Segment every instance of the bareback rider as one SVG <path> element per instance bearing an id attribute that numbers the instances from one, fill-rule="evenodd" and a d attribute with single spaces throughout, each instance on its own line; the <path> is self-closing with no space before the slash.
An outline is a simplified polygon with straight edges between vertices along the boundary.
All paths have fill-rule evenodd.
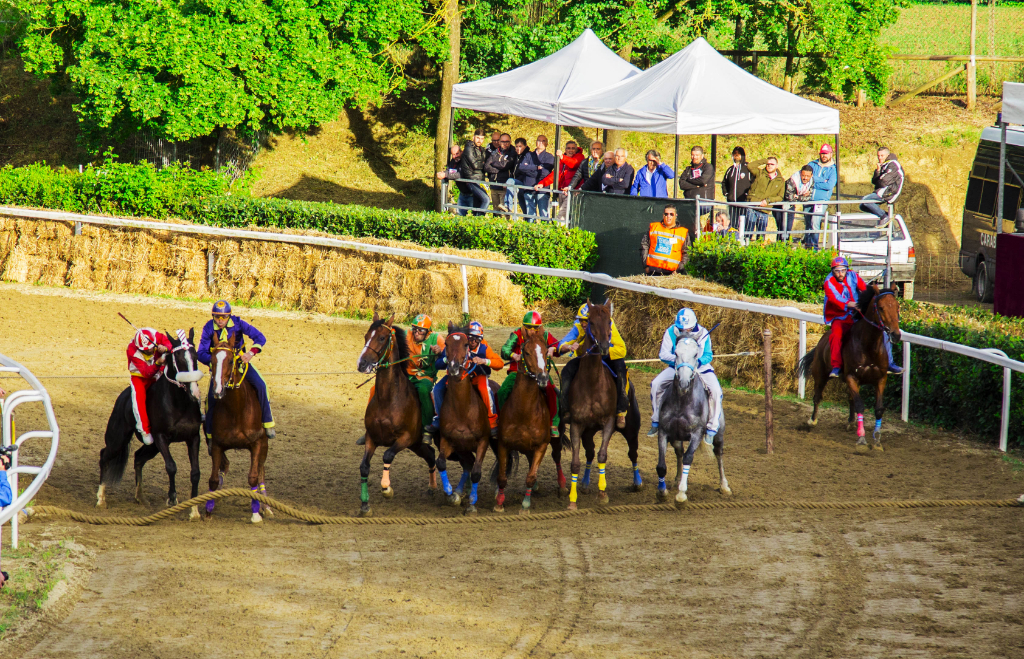
<path id="1" fill-rule="evenodd" d="M 231 314 L 231 305 L 225 300 L 219 300 L 212 307 L 212 319 L 204 325 L 197 351 L 199 361 L 203 364 L 209 366 L 211 362 L 211 343 L 216 332 L 220 341 L 228 341 L 231 336 L 235 337 L 235 356 L 249 366 L 246 370 L 244 381 L 248 381 L 256 391 L 262 412 L 262 422 L 268 439 L 276 438 L 275 425 L 270 406 L 266 383 L 251 362 L 252 358 L 261 352 L 266 343 L 266 338 L 259 330 L 237 316 Z M 212 414 L 215 403 L 213 377 L 211 381 L 207 402 L 207 410 L 204 422 L 204 431 L 208 439 L 212 436 Z M 245 347 L 245 336 L 253 342 L 247 351 Z"/>
<path id="2" fill-rule="evenodd" d="M 150 386 L 159 378 L 165 357 L 163 356 L 172 350 L 173 346 L 167 336 L 151 328 L 144 328 L 137 331 L 133 340 L 127 347 L 128 368 L 131 375 L 132 407 L 136 422 L 136 426 L 144 444 L 149 445 L 153 444 L 146 404 L 146 397 Z"/>
<path id="3" fill-rule="evenodd" d="M 843 368 L 842 349 L 844 334 L 850 330 L 856 320 L 855 313 L 862 313 L 857 304 L 859 294 L 866 290 L 867 286 L 858 273 L 850 270 L 847 260 L 841 256 L 836 256 L 831 263 L 832 273 L 826 280 L 823 286 L 825 291 L 824 316 L 825 323 L 831 326 L 829 343 L 831 370 L 829 377 L 839 377 Z M 887 332 L 882 333 L 889 364 L 888 370 L 896 375 L 902 373 L 902 368 L 893 363 L 891 343 Z"/>
<path id="4" fill-rule="evenodd" d="M 697 317 L 692 309 L 683 308 L 677 314 L 674 324 L 667 329 L 664 335 L 659 352 L 659 358 L 666 366 L 662 372 L 652 380 L 651 390 L 652 406 L 652 427 L 646 436 L 651 437 L 658 435 L 660 409 L 663 397 L 667 389 L 671 386 L 675 376 L 675 350 L 677 342 L 683 337 L 690 336 L 696 340 L 699 352 L 697 373 L 708 391 L 709 416 L 704 439 L 706 443 L 711 444 L 719 429 L 723 395 L 722 389 L 712 366 L 713 352 L 709 331 L 698 323 Z"/>
<path id="5" fill-rule="evenodd" d="M 562 408 L 568 410 L 566 399 L 570 384 L 579 367 L 580 351 L 584 336 L 588 333 L 589 319 L 589 304 L 584 304 L 579 309 L 572 327 L 560 343 L 557 355 L 572 353 L 572 358 L 562 369 L 560 378 L 562 401 Z M 617 413 L 616 427 L 620 429 L 624 428 L 628 407 L 628 401 L 625 391 L 626 374 L 627 368 L 625 362 L 627 351 L 625 344 L 613 320 L 611 326 L 611 345 L 608 355 L 602 355 L 602 361 L 609 366 L 615 376 L 617 395 L 616 409 Z"/>
<path id="6" fill-rule="evenodd" d="M 511 333 L 509 338 L 501 349 L 500 356 L 504 359 L 509 360 L 509 372 L 498 391 L 498 401 L 499 407 L 503 406 L 511 394 L 517 378 L 518 368 L 525 340 L 525 329 L 538 328 L 542 330 L 547 348 L 545 356 L 546 361 L 555 355 L 559 344 L 558 340 L 543 328 L 543 321 L 540 313 L 536 311 L 528 311 L 523 318 L 522 327 Z M 551 419 L 551 437 L 558 437 L 559 414 L 558 409 L 558 392 L 553 383 L 549 378 L 545 391 L 546 398 Z M 550 361 L 546 368 L 550 369 Z"/>
<path id="7" fill-rule="evenodd" d="M 496 438 L 498 431 L 498 410 L 495 398 L 491 393 L 489 379 L 492 369 L 500 371 L 504 366 L 504 362 L 498 354 L 494 352 L 484 339 L 482 324 L 476 321 L 470 321 L 467 332 L 469 352 L 468 359 L 473 363 L 471 375 L 467 374 L 472 380 L 488 409 L 488 419 L 491 437 Z M 444 375 L 433 388 L 433 400 L 436 411 L 427 431 L 433 434 L 439 432 L 439 417 L 447 387 L 448 376 Z M 447 367 L 447 356 L 445 348 L 435 362 L 435 368 L 439 371 Z"/>

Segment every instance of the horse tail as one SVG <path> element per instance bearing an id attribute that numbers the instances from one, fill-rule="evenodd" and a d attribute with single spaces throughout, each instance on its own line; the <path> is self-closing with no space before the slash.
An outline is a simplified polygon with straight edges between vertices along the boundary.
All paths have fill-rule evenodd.
<path id="1" fill-rule="evenodd" d="M 510 449 L 508 452 L 508 458 L 506 466 L 506 478 L 510 479 L 518 473 L 521 455 L 519 451 Z M 498 480 L 499 461 L 496 459 L 489 478 L 492 487 L 496 487 Z M 491 447 L 497 457 L 497 440 L 490 440 Z"/>
<path id="2" fill-rule="evenodd" d="M 796 371 L 798 376 L 806 377 L 811 376 L 811 369 L 813 365 L 815 350 L 812 348 L 799 360 Z"/>
<path id="3" fill-rule="evenodd" d="M 105 431 L 105 448 L 100 452 L 101 483 L 105 485 L 117 485 L 122 479 L 131 450 L 132 440 L 135 434 L 134 422 L 134 414 L 130 410 L 131 387 L 129 387 L 120 394 L 116 401 Z"/>

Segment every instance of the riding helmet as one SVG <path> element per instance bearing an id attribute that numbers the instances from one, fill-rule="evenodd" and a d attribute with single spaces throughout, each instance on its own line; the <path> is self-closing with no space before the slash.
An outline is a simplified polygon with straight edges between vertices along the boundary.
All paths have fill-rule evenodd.
<path id="1" fill-rule="evenodd" d="M 696 330 L 698 323 L 696 316 L 692 309 L 688 308 L 683 308 L 678 312 L 674 323 L 676 328 L 680 330 L 692 331 Z"/>
<path id="2" fill-rule="evenodd" d="M 540 313 L 536 311 L 528 311 L 523 318 L 523 327 L 540 327 L 543 323 L 542 318 Z"/>
<path id="3" fill-rule="evenodd" d="M 843 267 L 849 268 L 849 264 L 846 258 L 842 256 L 836 256 L 831 260 L 830 268 Z"/>
<path id="4" fill-rule="evenodd" d="M 576 317 L 579 320 L 589 320 L 589 305 L 586 303 L 579 308 Z"/>
<path id="5" fill-rule="evenodd" d="M 468 326 L 468 336 L 473 336 L 483 338 L 483 327 L 481 323 L 477 321 L 471 321 Z"/>
<path id="6" fill-rule="evenodd" d="M 135 335 L 133 343 L 137 349 L 143 352 L 148 353 L 154 350 L 156 346 L 156 330 L 149 328 L 138 329 Z"/>
<path id="7" fill-rule="evenodd" d="M 213 306 L 212 313 L 217 314 L 230 314 L 232 310 L 230 305 L 227 300 L 221 300 L 217 301 Z"/>
<path id="8" fill-rule="evenodd" d="M 429 330 L 432 328 L 432 320 L 428 315 L 424 314 L 418 314 L 414 319 L 412 325 L 414 327 L 430 331 Z"/>

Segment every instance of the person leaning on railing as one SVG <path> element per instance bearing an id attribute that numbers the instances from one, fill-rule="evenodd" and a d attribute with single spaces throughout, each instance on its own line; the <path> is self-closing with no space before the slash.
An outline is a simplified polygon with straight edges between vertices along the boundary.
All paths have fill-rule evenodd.
<path id="1" fill-rule="evenodd" d="M 459 208 L 456 209 L 456 214 L 460 216 L 465 216 L 473 202 L 473 195 L 468 191 L 467 184 L 457 181 L 460 176 L 460 166 L 462 155 L 462 149 L 457 145 L 453 145 L 450 149 L 451 158 L 448 162 L 445 170 L 436 172 L 436 178 L 439 180 L 447 180 L 455 183 L 458 192 L 456 204 Z"/>
<path id="2" fill-rule="evenodd" d="M 489 207 L 490 199 L 487 189 L 483 186 L 484 176 L 485 151 L 483 145 L 487 133 L 481 128 L 477 128 L 471 139 L 466 142 L 460 164 L 460 178 L 478 181 L 482 183 L 466 183 L 468 190 L 473 196 L 473 207 L 478 210 L 473 211 L 473 215 L 483 215 L 483 211 Z"/>
<path id="3" fill-rule="evenodd" d="M 645 274 L 653 276 L 671 275 L 684 269 L 687 258 L 688 230 L 676 224 L 678 215 L 676 207 L 670 203 L 664 207 L 662 221 L 649 224 L 649 233 L 641 239 L 641 250 Z"/>
<path id="4" fill-rule="evenodd" d="M 750 207 L 746 209 L 745 231 L 753 238 L 760 232 L 764 238 L 767 230 L 768 217 L 768 208 L 782 201 L 785 193 L 785 179 L 779 174 L 777 157 L 771 156 L 765 159 L 750 162 L 749 167 L 754 179 L 748 193 L 748 200 L 757 204 L 760 208 Z M 781 219 L 779 215 L 775 214 L 777 226 L 781 224 Z"/>
<path id="5" fill-rule="evenodd" d="M 13 500 L 13 496 L 8 477 L 6 471 L 10 463 L 10 456 L 0 454 L 0 509 L 10 505 Z M 9 577 L 6 572 L 0 572 L 0 589 L 4 586 Z M 6 392 L 0 387 L 0 399 L 6 396 Z"/>
<path id="6" fill-rule="evenodd" d="M 505 203 L 506 193 L 505 185 L 512 176 L 512 169 L 518 161 L 515 157 L 516 151 L 512 148 L 511 137 L 507 132 L 499 135 L 497 148 L 492 148 L 494 144 L 488 146 L 484 168 L 489 180 L 500 185 L 492 185 L 490 191 L 492 204 L 495 209 L 506 212 L 510 210 L 509 204 Z"/>

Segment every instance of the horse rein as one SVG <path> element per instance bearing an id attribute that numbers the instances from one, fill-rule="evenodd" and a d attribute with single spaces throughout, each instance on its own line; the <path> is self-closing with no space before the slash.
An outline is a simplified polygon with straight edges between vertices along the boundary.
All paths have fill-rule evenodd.
<path id="1" fill-rule="evenodd" d="M 862 319 L 870 325 L 891 337 L 894 331 L 889 329 L 884 323 L 877 306 L 879 298 L 886 296 L 895 296 L 894 291 L 882 291 L 875 295 L 872 300 L 872 308 L 879 319 L 878 324 L 868 318 L 866 314 L 858 309 L 855 309 Z"/>
<path id="2" fill-rule="evenodd" d="M 595 354 L 603 355 L 605 353 L 598 352 L 594 352 L 595 347 L 600 350 L 599 344 L 591 329 L 591 323 L 588 319 L 586 331 L 587 337 L 591 340 L 592 344 L 582 356 L 594 355 Z M 609 321 L 609 336 L 611 333 L 611 321 Z"/>
<path id="3" fill-rule="evenodd" d="M 209 349 L 211 353 L 218 351 L 228 351 L 233 354 L 233 358 L 231 372 L 231 376 L 228 382 L 224 386 L 228 389 L 235 389 L 241 386 L 250 364 L 243 362 L 243 367 L 236 366 L 241 359 L 240 354 L 234 351 L 234 349 L 228 346 L 220 346 Z M 238 378 L 236 383 L 236 375 L 241 374 Z"/>
<path id="4" fill-rule="evenodd" d="M 472 362 L 472 352 L 470 354 L 459 368 L 463 371 L 460 381 L 469 377 L 475 370 L 477 366 L 476 362 Z M 453 336 L 458 337 L 460 336 L 466 338 L 467 349 L 469 343 L 469 339 L 468 335 L 462 332 L 456 332 L 448 335 L 449 338 Z M 466 367 L 470 364 L 469 368 Z"/>

